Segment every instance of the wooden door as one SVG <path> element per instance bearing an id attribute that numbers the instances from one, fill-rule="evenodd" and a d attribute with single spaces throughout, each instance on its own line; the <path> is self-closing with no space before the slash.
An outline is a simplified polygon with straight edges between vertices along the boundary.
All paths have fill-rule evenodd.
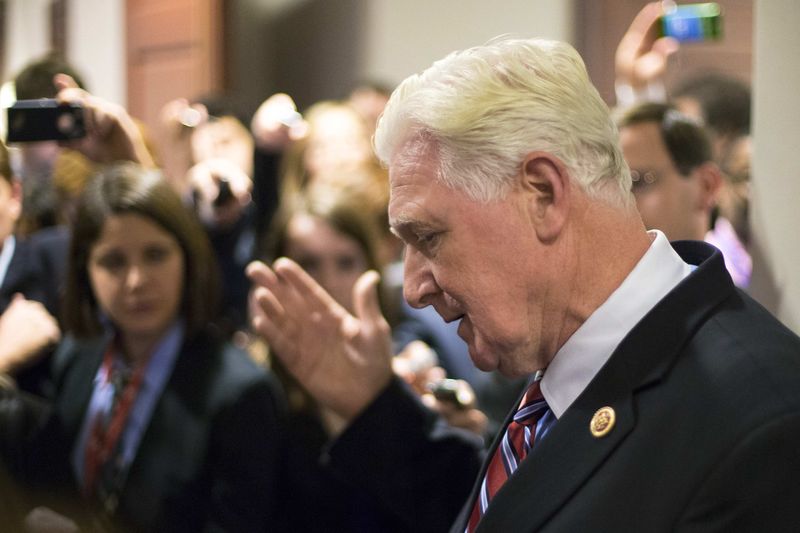
<path id="1" fill-rule="evenodd" d="M 151 130 L 156 127 L 159 110 L 167 102 L 178 97 L 193 99 L 214 93 L 222 89 L 223 81 L 222 61 L 223 55 L 223 17 L 222 0 L 127 0 L 126 5 L 127 90 L 128 108 L 132 115 L 144 122 Z"/>

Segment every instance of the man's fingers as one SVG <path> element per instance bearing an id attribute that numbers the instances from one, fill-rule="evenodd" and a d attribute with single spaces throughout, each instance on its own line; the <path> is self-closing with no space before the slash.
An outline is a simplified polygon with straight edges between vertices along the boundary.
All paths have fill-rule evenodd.
<path id="1" fill-rule="evenodd" d="M 251 281 L 258 285 L 263 285 L 265 278 L 274 275 L 267 265 L 261 261 L 253 261 L 246 266 L 246 274 Z"/>
<path id="2" fill-rule="evenodd" d="M 288 342 L 284 325 L 283 314 L 280 304 L 269 290 L 259 287 L 252 291 L 249 298 L 250 304 L 250 321 L 254 330 L 265 338 L 274 351 L 285 356 L 292 354 L 292 351 L 288 349 Z"/>
<path id="3" fill-rule="evenodd" d="M 353 288 L 353 300 L 354 310 L 357 317 L 367 324 L 374 325 L 383 319 L 380 304 L 378 292 L 378 284 L 380 280 L 379 274 L 373 270 L 369 270 L 360 276 Z"/>
<path id="4" fill-rule="evenodd" d="M 296 291 L 297 295 L 307 306 L 310 312 L 331 312 L 339 314 L 345 312 L 341 306 L 308 274 L 296 263 L 288 258 L 282 257 L 275 261 L 273 267 L 278 277 Z"/>
<path id="5" fill-rule="evenodd" d="M 267 316 L 274 322 L 279 323 L 283 322 L 286 312 L 284 307 L 280 301 L 275 296 L 273 292 L 263 287 L 258 287 L 253 292 L 253 297 L 255 301 Z"/>
<path id="6" fill-rule="evenodd" d="M 256 291 L 256 298 L 265 298 L 264 303 L 270 306 L 273 315 L 273 320 L 279 320 L 284 323 L 288 320 L 302 320 L 309 311 L 308 306 L 300 297 L 287 280 L 259 260 L 248 265 L 247 273 L 250 278 L 258 287 Z M 259 288 L 263 289 L 268 292 L 261 292 Z"/>

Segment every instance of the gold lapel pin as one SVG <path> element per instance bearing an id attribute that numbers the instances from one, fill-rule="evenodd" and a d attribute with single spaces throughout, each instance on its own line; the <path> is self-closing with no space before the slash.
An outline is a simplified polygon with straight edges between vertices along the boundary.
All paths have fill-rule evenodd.
<path id="1" fill-rule="evenodd" d="M 615 424 L 616 418 L 615 412 L 613 408 L 606 406 L 596 411 L 591 420 L 590 425 L 591 434 L 596 438 L 601 438 L 608 434 L 613 428 Z"/>

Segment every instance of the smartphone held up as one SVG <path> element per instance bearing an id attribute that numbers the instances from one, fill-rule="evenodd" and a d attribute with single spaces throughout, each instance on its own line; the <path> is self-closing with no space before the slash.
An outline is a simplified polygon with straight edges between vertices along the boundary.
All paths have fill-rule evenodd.
<path id="1" fill-rule="evenodd" d="M 66 141 L 84 137 L 86 133 L 83 108 L 80 104 L 73 103 L 69 104 L 61 103 L 54 99 L 37 99 L 33 100 L 19 100 L 7 109 L 7 143 L 39 141 Z"/>
<path id="2" fill-rule="evenodd" d="M 722 13 L 719 4 L 712 2 L 677 5 L 672 1 L 663 3 L 664 14 L 661 18 L 661 36 L 671 37 L 680 42 L 695 42 L 716 41 L 721 39 L 723 35 L 722 26 Z"/>

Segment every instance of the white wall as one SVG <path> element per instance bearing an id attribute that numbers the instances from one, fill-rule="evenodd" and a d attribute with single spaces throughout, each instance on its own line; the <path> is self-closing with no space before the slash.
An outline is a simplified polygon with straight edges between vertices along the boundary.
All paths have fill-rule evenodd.
<path id="1" fill-rule="evenodd" d="M 88 85 L 95 94 L 124 105 L 126 96 L 125 85 L 125 35 L 124 14 L 125 0 L 69 0 L 67 7 L 67 29 L 66 58 L 81 74 Z M 50 0 L 6 0 L 7 15 L 6 19 L 5 64 L 4 81 L 10 79 L 27 63 L 44 55 L 50 50 Z"/>
<path id="2" fill-rule="evenodd" d="M 755 7 L 754 72 L 753 81 L 754 106 L 753 122 L 754 148 L 752 190 L 753 204 L 751 221 L 760 252 L 754 260 L 752 294 L 795 331 L 800 333 L 800 208 L 800 97 L 797 92 L 800 85 L 800 34 L 797 30 L 797 22 L 800 18 L 800 3 L 795 0 L 757 0 Z"/>
<path id="3" fill-rule="evenodd" d="M 427 68 L 434 61 L 453 51 L 481 44 L 494 37 L 503 34 L 512 34 L 524 37 L 544 37 L 571 42 L 573 37 L 572 27 L 573 13 L 572 2 L 567 0 L 504 0 L 497 2 L 482 0 L 370 0 L 367 4 L 367 31 L 362 68 L 364 77 L 396 84 L 409 75 Z"/>
<path id="4" fill-rule="evenodd" d="M 8 80 L 32 58 L 40 56 L 48 52 L 50 46 L 49 27 L 48 21 L 50 6 L 50 0 L 7 0 L 6 4 L 5 43 L 5 71 L 3 75 L 3 81 Z"/>
<path id="5" fill-rule="evenodd" d="M 68 59 L 82 75 L 86 83 L 93 93 L 109 100 L 122 104 L 126 104 L 125 37 L 125 26 L 124 22 L 125 0 L 70 0 L 67 12 L 67 49 Z"/>

